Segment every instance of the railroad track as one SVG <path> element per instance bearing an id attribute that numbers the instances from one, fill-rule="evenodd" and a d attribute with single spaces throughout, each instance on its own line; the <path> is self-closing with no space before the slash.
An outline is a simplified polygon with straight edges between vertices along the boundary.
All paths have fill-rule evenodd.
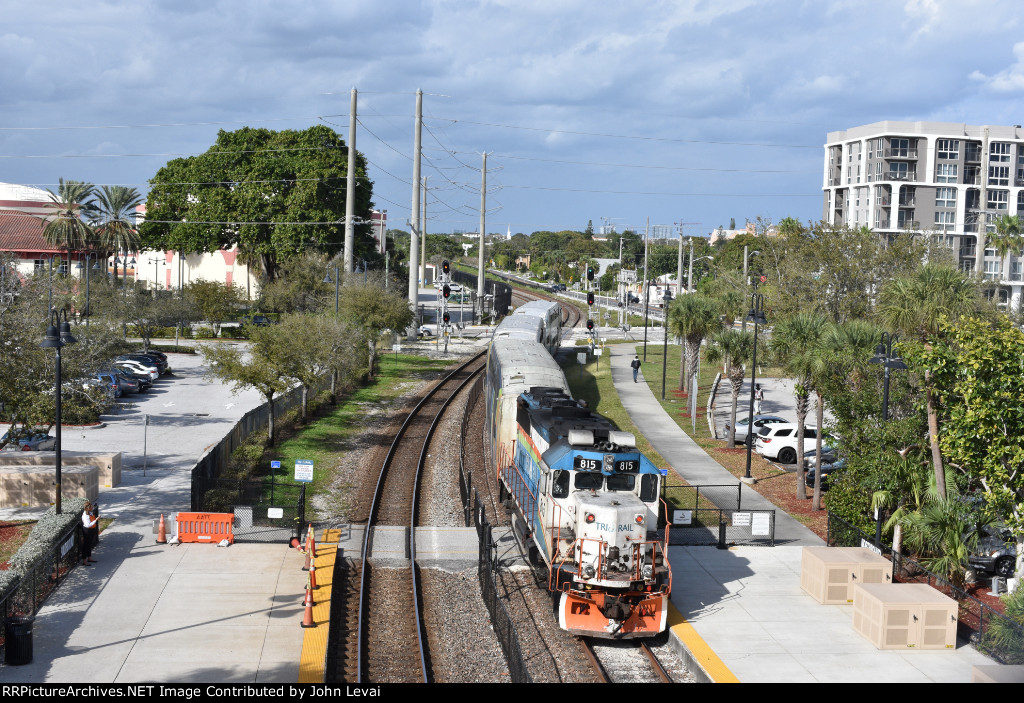
<path id="1" fill-rule="evenodd" d="M 593 669 L 603 683 L 672 683 L 673 679 L 646 642 L 640 641 L 615 641 L 580 638 L 579 640 Z"/>
<path id="2" fill-rule="evenodd" d="M 360 585 L 356 623 L 356 651 L 346 661 L 346 681 L 382 683 L 432 682 L 425 624 L 422 618 L 422 592 L 416 560 L 414 530 L 418 523 L 419 482 L 432 434 L 451 400 L 482 371 L 486 352 L 481 352 L 441 380 L 423 399 L 409 415 L 393 442 L 381 469 L 370 510 L 357 574 L 350 574 L 349 583 L 356 577 Z M 372 560 L 371 548 L 375 534 L 379 540 L 389 533 L 393 536 L 406 532 L 405 559 Z"/>

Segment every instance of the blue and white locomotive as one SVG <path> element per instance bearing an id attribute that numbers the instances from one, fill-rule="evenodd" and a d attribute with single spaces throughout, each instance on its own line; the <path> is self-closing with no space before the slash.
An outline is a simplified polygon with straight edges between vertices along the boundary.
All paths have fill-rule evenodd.
<path id="1" fill-rule="evenodd" d="M 530 325 L 512 319 L 536 314 L 519 311 L 497 326 L 489 352 L 486 383 L 487 418 L 491 456 L 503 491 L 511 499 L 517 536 L 549 567 L 549 588 L 559 593 L 559 619 L 561 627 L 576 634 L 607 638 L 636 638 L 656 635 L 665 629 L 670 578 L 665 542 L 657 537 L 661 473 L 637 448 L 633 434 L 617 430 L 613 424 L 572 399 L 564 373 Z M 543 306 L 534 306 L 544 336 L 549 312 Z"/>

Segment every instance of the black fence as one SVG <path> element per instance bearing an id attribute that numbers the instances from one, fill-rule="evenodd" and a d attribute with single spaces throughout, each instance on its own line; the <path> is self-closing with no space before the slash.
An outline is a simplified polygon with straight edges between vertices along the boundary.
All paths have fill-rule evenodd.
<path id="1" fill-rule="evenodd" d="M 1003 664 L 1024 664 L 1024 626 L 999 612 L 941 576 L 929 571 L 915 559 L 894 551 L 890 545 L 875 545 L 873 535 L 869 535 L 834 514 L 828 513 L 827 546 L 870 547 L 893 562 L 893 581 L 903 583 L 924 583 L 955 599 L 959 603 L 958 636 L 970 642 L 987 655 Z"/>
<path id="2" fill-rule="evenodd" d="M 212 485 L 207 480 L 219 478 L 228 464 L 231 454 L 249 435 L 258 430 L 263 430 L 267 427 L 270 415 L 268 402 L 246 413 L 223 439 L 207 451 L 194 466 L 191 472 L 191 511 L 204 511 L 203 505 L 207 500 L 202 493 Z M 279 420 L 288 410 L 301 404 L 303 387 L 299 386 L 273 399 L 275 421 Z M 308 397 L 312 399 L 329 388 L 329 378 L 319 386 L 308 390 Z"/>
<path id="3" fill-rule="evenodd" d="M 233 533 L 236 541 L 249 542 L 289 542 L 292 537 L 300 538 L 306 523 L 306 505 L 305 484 L 276 482 L 269 479 L 240 480 L 198 477 L 193 479 L 193 494 L 199 496 L 199 504 L 193 503 L 194 512 L 230 512 L 234 514 Z"/>
<path id="4" fill-rule="evenodd" d="M 8 622 L 29 621 L 37 613 L 47 598 L 67 576 L 81 561 L 81 546 L 82 532 L 80 523 L 75 523 L 66 530 L 56 545 L 47 552 L 17 583 L 4 597 L 0 606 L 3 616 L 4 627 L 0 627 L 0 648 L 6 660 L 8 653 L 6 649 L 6 626 Z"/>
<path id="5" fill-rule="evenodd" d="M 685 486 L 668 486 L 667 488 L 686 488 L 684 492 L 674 491 L 675 504 L 664 518 L 671 526 L 669 538 L 670 546 L 696 546 L 713 545 L 723 549 L 732 544 L 742 544 L 758 546 L 774 546 L 775 522 L 775 509 L 742 509 L 742 484 L 738 482 L 734 484 L 716 484 Z"/>
<path id="6" fill-rule="evenodd" d="M 774 546 L 775 520 L 775 510 L 744 510 L 713 508 L 683 509 L 675 508 L 670 510 L 669 520 L 671 524 L 669 535 L 669 546 L 716 546 L 724 549 L 730 545 L 743 544 L 753 546 Z"/>
<path id="7" fill-rule="evenodd" d="M 482 596 L 490 615 L 493 628 L 503 652 L 512 683 L 533 683 L 527 668 L 514 624 L 501 598 L 498 587 L 497 576 L 500 566 L 498 558 L 498 546 L 492 536 L 492 527 L 487 519 L 478 491 L 473 487 L 471 477 L 466 468 L 466 445 L 463 437 L 460 450 L 459 486 L 464 508 L 465 526 L 476 526 L 478 537 L 478 575 Z M 474 404 L 482 392 L 483 382 L 482 377 L 471 388 L 463 416 L 463 427 L 467 427 Z"/>

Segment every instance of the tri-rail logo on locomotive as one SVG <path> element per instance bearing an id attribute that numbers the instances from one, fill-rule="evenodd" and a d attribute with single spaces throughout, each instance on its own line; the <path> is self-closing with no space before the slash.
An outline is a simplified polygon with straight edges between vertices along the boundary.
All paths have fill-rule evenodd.
<path id="1" fill-rule="evenodd" d="M 667 529 L 663 539 L 658 538 L 660 472 L 637 448 L 633 434 L 619 431 L 609 420 L 593 413 L 572 399 L 564 373 L 550 354 L 556 353 L 562 325 L 557 303 L 537 302 L 524 305 L 495 329 L 488 356 L 486 402 L 491 461 L 499 477 L 503 497 L 511 505 L 516 536 L 535 559 L 544 561 L 549 571 L 549 587 L 558 600 L 559 626 L 576 634 L 607 638 L 636 638 L 656 635 L 665 629 L 671 574 L 667 558 Z"/>

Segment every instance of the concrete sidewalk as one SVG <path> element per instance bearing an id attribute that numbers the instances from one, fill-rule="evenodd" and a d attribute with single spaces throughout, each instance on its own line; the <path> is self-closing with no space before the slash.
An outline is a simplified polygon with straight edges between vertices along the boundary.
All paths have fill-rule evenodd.
<path id="1" fill-rule="evenodd" d="M 604 347 L 610 355 L 613 382 L 623 405 L 633 421 L 652 445 L 680 476 L 692 485 L 738 485 L 739 481 L 693 441 L 663 409 L 643 376 L 641 367 L 641 382 L 633 383 L 630 362 L 636 352 L 631 344 L 617 344 Z M 781 510 L 776 510 L 775 539 L 777 544 L 821 546 L 824 542 L 807 528 Z M 741 499 L 743 507 L 752 510 L 765 510 L 776 509 L 775 505 L 747 486 L 741 485 Z"/>
<path id="2" fill-rule="evenodd" d="M 668 552 L 673 576 L 672 602 L 699 636 L 699 647 L 711 651 L 740 682 L 970 682 L 974 665 L 992 665 L 992 661 L 967 644 L 959 643 L 955 650 L 880 650 L 852 629 L 852 605 L 822 606 L 800 588 L 802 547 L 824 545 L 822 540 L 783 511 L 776 510 L 776 547 L 736 546 L 723 550 L 707 547 L 671 547 Z M 691 484 L 735 484 L 739 481 L 692 441 L 662 407 L 645 381 L 633 384 L 630 363 L 634 354 L 633 345 L 606 345 L 610 353 L 613 383 L 633 422 L 674 469 Z M 786 414 L 786 388 L 783 381 L 772 379 L 764 410 Z M 741 486 L 743 507 L 769 509 L 776 507 L 745 485 Z"/>

